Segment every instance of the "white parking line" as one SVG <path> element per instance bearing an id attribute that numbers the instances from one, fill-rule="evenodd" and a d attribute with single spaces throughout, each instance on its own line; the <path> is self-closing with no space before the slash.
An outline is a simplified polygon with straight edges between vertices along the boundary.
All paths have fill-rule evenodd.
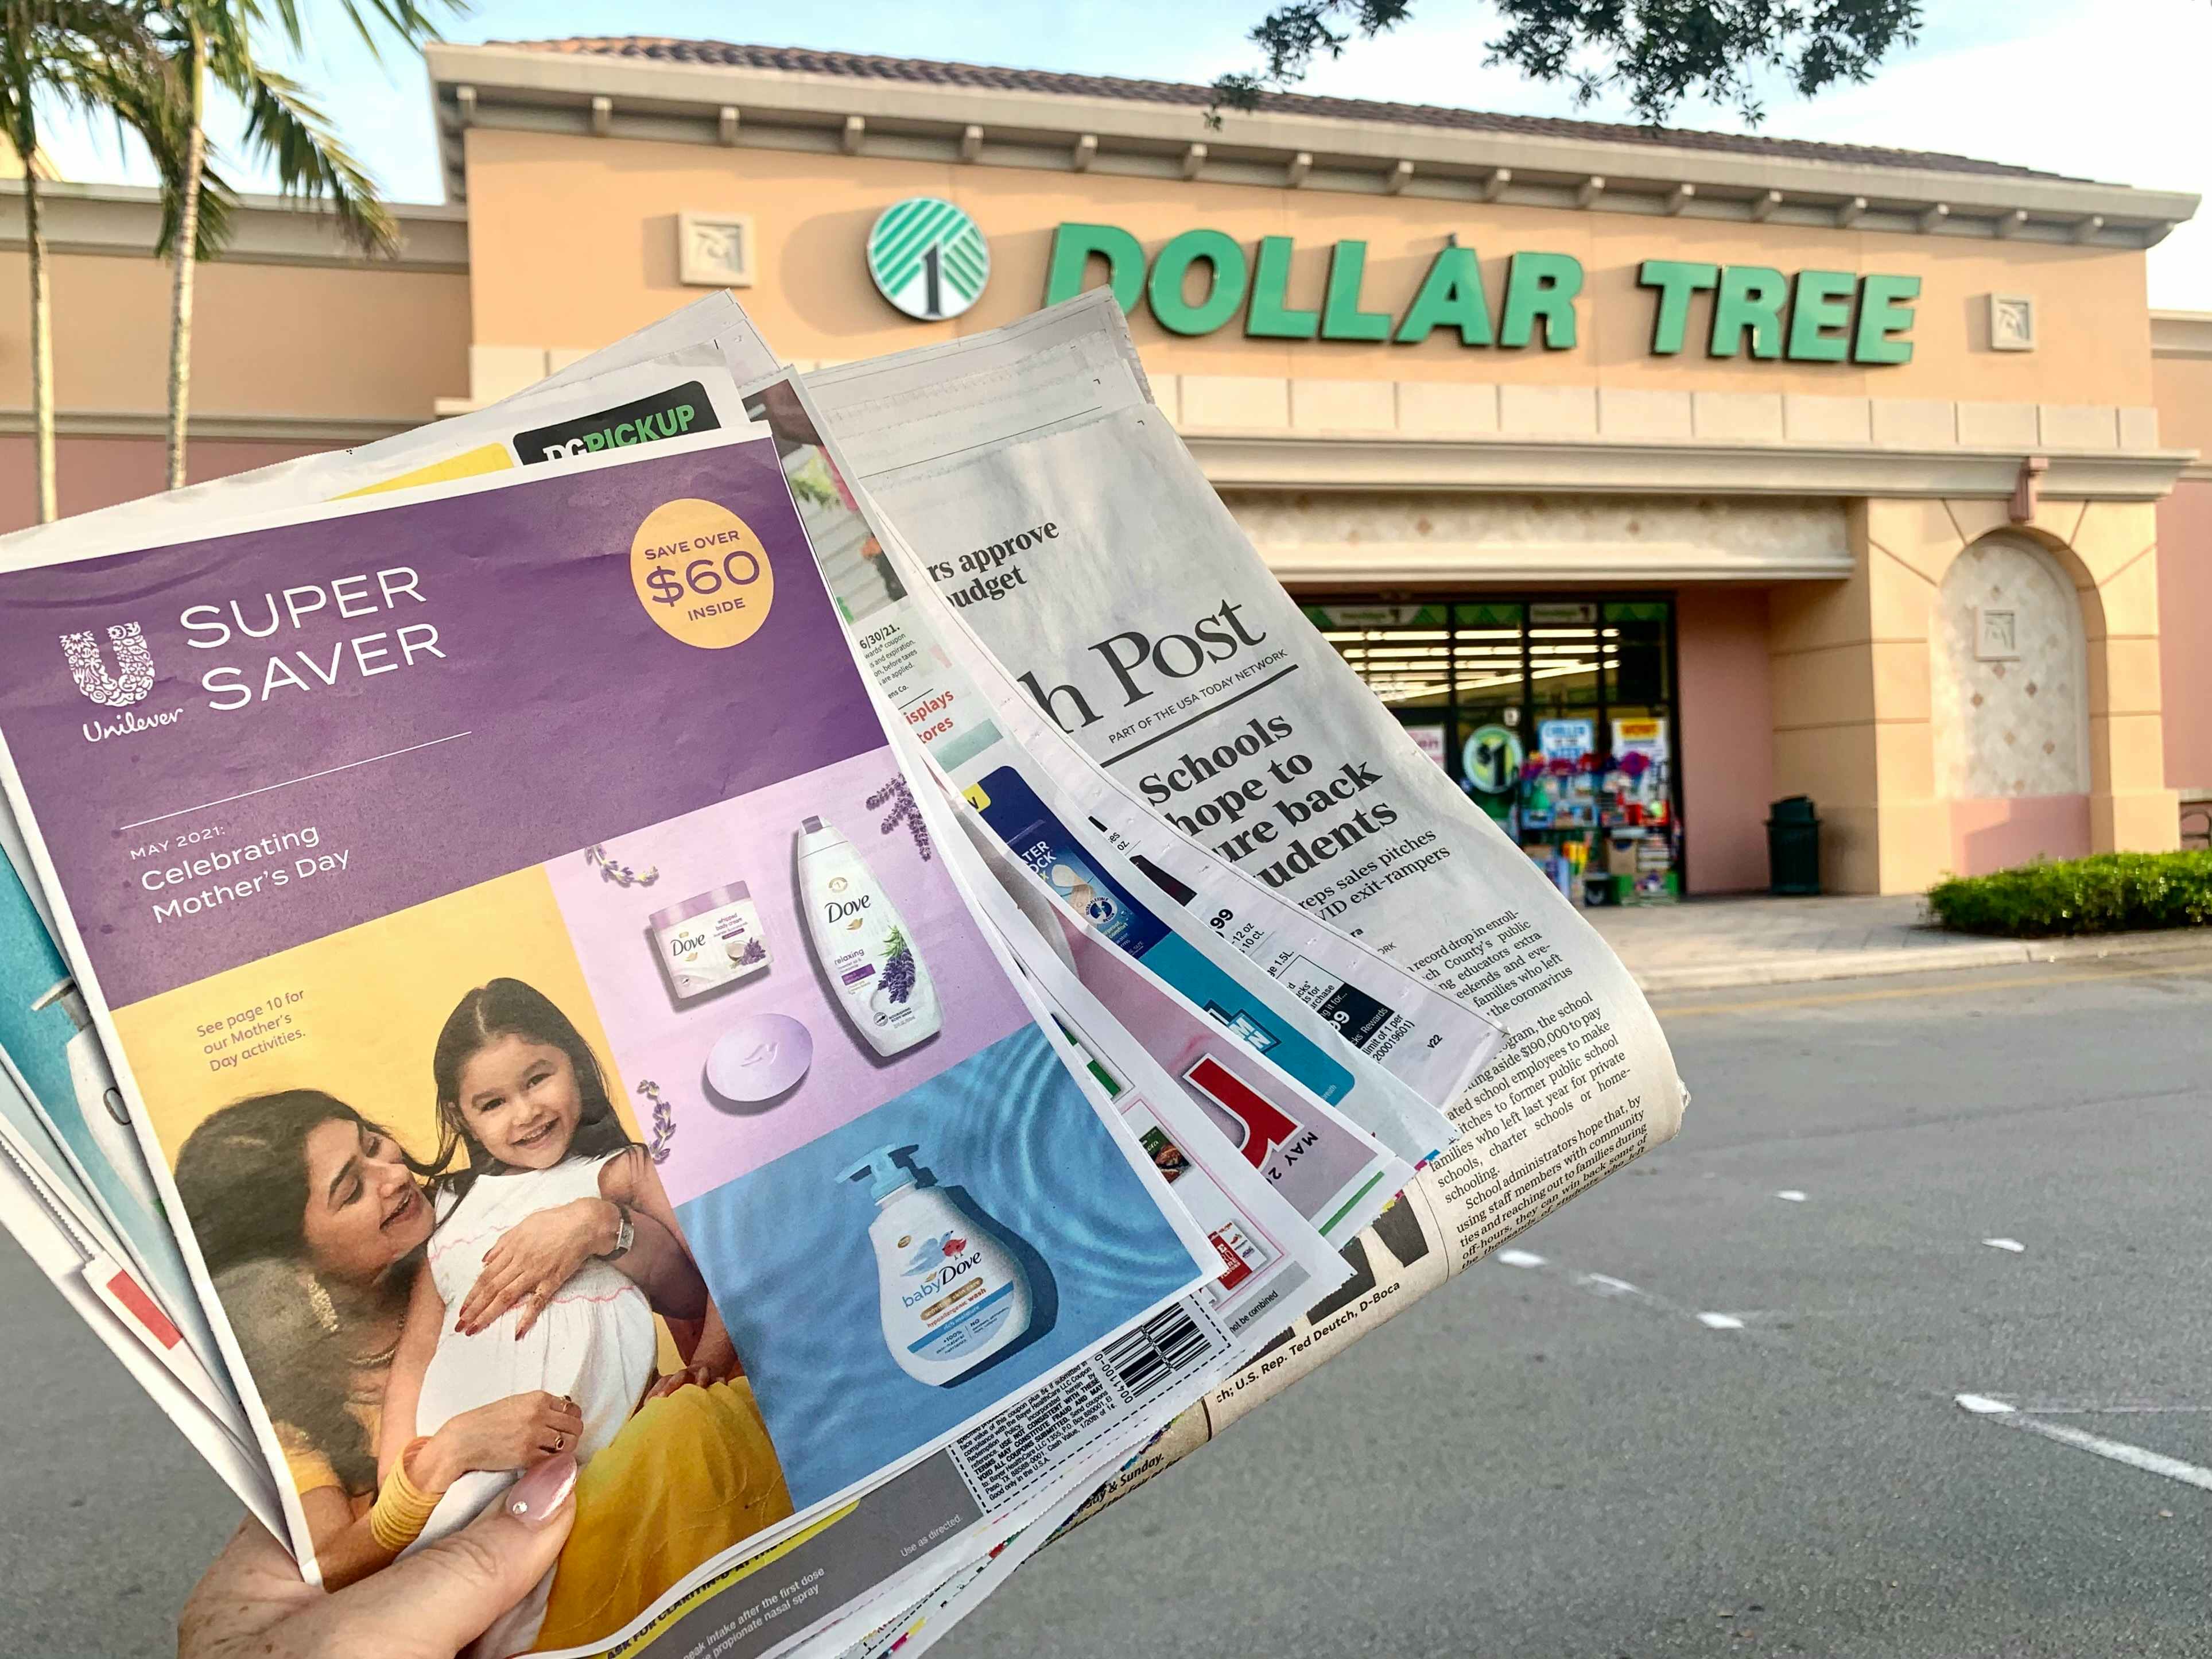
<path id="1" fill-rule="evenodd" d="M 1710 1330 L 1745 1330 L 1750 1319 L 1761 1316 L 1758 1314 L 1737 1315 L 1725 1312 L 1693 1310 L 1615 1276 L 1598 1273 L 1566 1271 L 1565 1277 L 1575 1287 L 1608 1300 L 1630 1301 L 1670 1316 L 1692 1319 Z M 1522 1249 L 1510 1249 L 1498 1250 L 1492 1258 L 1502 1265 L 1525 1270 L 1551 1270 L 1555 1266 L 1540 1255 Z"/>
<path id="2" fill-rule="evenodd" d="M 2212 1470 L 2128 1443 L 2040 1419 L 1994 1397 L 1960 1393 L 1954 1401 L 1966 1412 L 2003 1426 L 2020 1428 L 2136 1469 L 2212 1492 Z"/>
<path id="3" fill-rule="evenodd" d="M 2123 1402 L 2100 1404 L 2033 1404 L 2014 1408 L 2038 1417 L 2095 1414 L 2117 1414 L 2138 1415 L 2212 1413 L 2212 1407 L 2186 1404 L 2169 1405 Z"/>
<path id="4" fill-rule="evenodd" d="M 1629 1282 L 1605 1274 L 1584 1273 L 1574 1275 L 1574 1282 L 1581 1287 L 1600 1295 L 1616 1297 L 1621 1296 L 1641 1297 L 1646 1294 Z"/>
<path id="5" fill-rule="evenodd" d="M 1806 1201 L 1808 1194 L 1803 1191 L 1796 1189 L 1784 1189 L 1777 1192 L 1774 1196 L 1781 1200 L 1800 1203 Z"/>

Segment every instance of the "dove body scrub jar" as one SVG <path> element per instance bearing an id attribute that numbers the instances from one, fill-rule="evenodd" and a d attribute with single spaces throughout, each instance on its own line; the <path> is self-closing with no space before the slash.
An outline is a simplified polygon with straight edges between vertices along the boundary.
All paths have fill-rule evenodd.
<path id="1" fill-rule="evenodd" d="M 651 915 L 650 931 L 675 997 L 684 1001 L 768 969 L 771 962 L 758 915 L 745 884 L 741 882 L 709 890 Z"/>

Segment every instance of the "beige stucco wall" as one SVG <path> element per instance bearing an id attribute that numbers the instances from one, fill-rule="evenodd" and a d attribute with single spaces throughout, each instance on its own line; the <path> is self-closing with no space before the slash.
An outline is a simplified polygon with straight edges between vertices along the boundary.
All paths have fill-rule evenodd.
<path id="1" fill-rule="evenodd" d="M 1443 492 L 1230 491 L 1223 498 L 1268 566 L 1282 581 L 1499 582 L 1521 585 L 1597 580 L 1618 586 L 1669 586 L 1681 568 L 1722 568 L 1728 558 L 1792 558 L 1808 562 L 1841 558 L 1847 542 L 1844 508 L 1834 500 Z"/>
<path id="2" fill-rule="evenodd" d="M 1120 224 L 1152 249 L 1179 231 L 1211 226 L 1249 246 L 1265 234 L 1295 237 L 1291 302 L 1318 306 L 1332 241 L 1368 240 L 1369 307 L 1401 313 L 1447 233 L 1480 251 L 1493 313 L 1504 292 L 1506 255 L 1537 249 L 1575 254 L 1587 270 L 1575 350 L 1469 349 L 1440 332 L 1417 346 L 1247 340 L 1237 319 L 1215 334 L 1191 340 L 1165 333 L 1141 309 L 1132 323 L 1149 368 L 1163 373 L 1352 379 L 1374 377 L 2116 405 L 2148 404 L 2151 393 L 2142 254 L 2139 251 L 1498 205 L 1459 207 L 1430 199 L 1215 184 L 478 129 L 465 134 L 476 340 L 483 345 L 595 347 L 698 295 L 677 282 L 675 215 L 685 210 L 752 214 L 759 252 L 756 285 L 739 295 L 778 349 L 800 361 L 849 359 L 1002 325 L 1042 302 L 1052 228 L 1065 220 Z M 1706 359 L 1697 342 L 1709 299 L 1693 307 L 1691 349 L 1671 359 L 1648 353 L 1654 296 L 1634 282 L 1641 260 L 1662 257 L 1921 276 L 1911 364 L 1892 368 Z M 991 241 L 990 287 L 970 313 L 945 325 L 909 322 L 875 295 L 861 258 L 867 228 L 884 206 L 917 193 L 945 197 L 972 212 Z M 1993 291 L 2030 294 L 2038 301 L 2039 349 L 2025 355 L 1987 350 L 1983 297 Z"/>
<path id="3" fill-rule="evenodd" d="M 204 264 L 197 270 L 192 404 L 195 415 L 422 422 L 430 418 L 435 398 L 467 393 L 470 278 L 465 274 L 383 268 L 253 264 L 225 260 Z M 56 402 L 64 413 L 160 413 L 166 409 L 169 269 L 152 258 L 64 252 L 52 258 Z M 0 249 L 0 408 L 21 410 L 29 407 L 27 255 L 18 249 Z"/>
<path id="4" fill-rule="evenodd" d="M 2212 462 L 2212 357 L 2160 357 L 2151 360 L 2154 402 L 2158 410 L 2160 441 L 2167 447 L 2198 451 L 2200 461 Z"/>
<path id="5" fill-rule="evenodd" d="M 844 360 L 973 333 L 1012 321 L 1041 302 L 1053 228 L 1067 219 L 1121 225 L 1151 249 L 1187 228 L 1214 227 L 1249 246 L 1265 234 L 1297 239 L 1288 302 L 1318 306 L 1332 241 L 1367 240 L 1366 305 L 1401 312 L 1449 232 L 1480 252 L 1494 316 L 1513 251 L 1568 252 L 1586 268 L 1575 350 L 1467 349 L 1443 332 L 1419 346 L 1249 340 L 1238 319 L 1206 337 L 1173 337 L 1139 308 L 1132 329 L 1156 376 L 1192 376 L 1170 392 L 1249 387 L 1283 404 L 1282 426 L 1297 425 L 1298 381 L 1385 380 L 1595 389 L 1597 398 L 1702 392 L 1958 402 L 2034 421 L 2033 406 L 2148 406 L 2154 395 L 2142 253 L 2117 249 L 1508 206 L 1455 206 L 1426 199 L 554 135 L 475 129 L 465 135 L 477 343 L 556 349 L 594 347 L 696 296 L 676 277 L 676 215 L 687 210 L 752 215 L 757 282 L 738 295 L 777 349 L 803 362 Z M 1827 823 L 1827 882 L 1832 890 L 1912 891 L 1938 877 L 1953 860 L 1952 801 L 1936 781 L 1930 654 L 1936 589 L 1970 543 L 2008 523 L 2001 501 L 1867 501 L 1844 506 L 1855 573 L 1847 580 L 1776 584 L 1768 597 L 1774 793 L 1813 793 Z M 2098 848 L 2171 846 L 2176 817 L 2160 757 L 2154 508 L 2053 502 L 2027 531 L 2057 558 L 2082 606 L 2092 838 Z M 1919 275 L 1912 363 L 1892 368 L 1709 359 L 1699 348 L 1709 300 L 1696 302 L 1688 350 L 1671 359 L 1648 351 L 1655 298 L 1634 280 L 1647 257 Z M 1498 554 L 1503 497 L 1312 497 L 1239 491 L 1238 511 L 1292 578 L 1311 576 L 1294 551 L 1310 543 L 1465 557 L 1464 582 Z M 872 289 L 861 255 L 868 227 L 890 203 L 921 193 L 947 198 L 973 213 L 992 244 L 991 286 L 965 317 L 933 326 L 901 318 Z M 2034 298 L 2039 345 L 2032 354 L 1989 351 L 1983 319 L 1991 291 Z M 1251 425 L 1180 406 L 1185 426 Z M 1334 426 L 1389 425 L 1348 403 Z M 1972 439 L 2008 447 L 2011 427 Z"/>
<path id="6" fill-rule="evenodd" d="M 1831 891 L 1919 891 L 1946 872 L 1953 848 L 1950 798 L 1938 784 L 1930 671 L 1936 595 L 1953 562 L 1968 546 L 1993 533 L 2024 537 L 2052 553 L 2075 588 L 2087 653 L 2091 846 L 2097 850 L 2161 850 L 2178 844 L 2177 798 L 2166 783 L 2161 723 L 2155 507 L 2148 503 L 2045 502 L 2028 525 L 2012 526 L 2002 502 L 1873 500 L 1853 504 L 1851 523 L 1856 569 L 1844 583 L 1778 586 L 1769 593 L 1776 792 L 1813 794 L 1824 817 L 1823 877 Z"/>
<path id="7" fill-rule="evenodd" d="M 1474 386 L 1516 387 L 1522 399 L 1579 396 L 1597 410 L 1688 392 L 2005 404 L 2159 408 L 2161 446 L 2212 451 L 2212 359 L 2152 359 L 2140 252 L 2102 248 L 1439 201 L 474 129 L 467 133 L 470 272 L 226 260 L 201 268 L 193 409 L 201 420 L 422 422 L 438 399 L 471 393 L 470 346 L 577 349 L 601 345 L 701 295 L 677 281 L 675 216 L 684 210 L 749 212 L 758 233 L 758 283 L 739 295 L 779 349 L 802 361 L 850 359 L 1002 325 L 1041 301 L 1052 228 L 1064 219 L 1121 224 L 1149 246 L 1196 227 L 1297 239 L 1290 302 L 1317 306 L 1332 241 L 1368 240 L 1367 305 L 1400 313 L 1448 232 L 1480 250 L 1494 314 L 1513 251 L 1569 252 L 1587 269 L 1575 350 L 1466 349 L 1443 333 L 1418 346 L 1248 340 L 1239 319 L 1198 340 L 1167 335 L 1140 309 L 1133 327 L 1170 398 L 1248 385 L 1282 398 L 1286 422 L 1364 428 L 1379 392 L 1403 437 L 1411 398 L 1462 399 Z M 2007 526 L 2002 501 L 1877 500 L 1840 506 L 1833 500 L 1764 502 L 1741 514 L 1758 548 L 1779 545 L 1777 525 L 1850 544 L 1849 580 L 1778 583 L 1766 594 L 1773 778 L 1759 793 L 1813 793 L 1826 822 L 1827 883 L 1834 890 L 1911 890 L 1942 873 L 1953 843 L 1949 797 L 1937 781 L 1930 665 L 1935 594 L 1953 560 L 1978 538 Z M 2093 840 L 2099 848 L 2172 845 L 2176 820 L 2162 757 L 2155 508 L 2052 501 L 2027 529 L 2059 561 L 2082 605 Z M 1639 261 L 1654 256 L 1920 275 L 1913 363 L 1892 368 L 1708 359 L 1699 349 L 1700 300 L 1683 356 L 1648 353 L 1654 296 L 1634 283 Z M 1669 528 L 1691 505 L 1611 497 L 1600 512 L 1485 492 L 1316 497 L 1249 491 L 1238 509 L 1279 561 L 1355 541 L 1433 581 L 1480 582 L 1482 562 L 1598 544 L 1620 556 L 1652 541 L 1710 543 Z M 55 258 L 56 360 L 64 416 L 158 416 L 164 405 L 168 272 L 150 257 L 68 252 Z M 860 252 L 870 223 L 890 202 L 927 192 L 968 207 L 990 237 L 995 269 L 982 302 L 955 323 L 924 325 L 895 313 L 870 285 Z M 64 497 L 78 507 L 155 487 L 155 438 L 64 438 Z M 0 416 L 27 407 L 27 278 L 21 251 L 0 248 Z M 2033 295 L 2041 343 L 2033 354 L 1991 353 L 1981 334 L 1984 298 L 1993 291 Z M 274 457 L 268 434 L 200 438 L 196 473 Z M 2169 605 L 2166 631 L 2198 653 L 2205 623 Z M 0 491 L 10 523 L 28 513 L 23 492 Z M 1439 546 L 1464 552 L 1455 572 L 1429 566 Z"/>

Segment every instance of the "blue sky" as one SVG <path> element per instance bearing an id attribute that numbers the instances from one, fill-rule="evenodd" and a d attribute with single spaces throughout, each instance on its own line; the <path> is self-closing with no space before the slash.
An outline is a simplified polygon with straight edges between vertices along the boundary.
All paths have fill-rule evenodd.
<path id="1" fill-rule="evenodd" d="M 1952 151 L 2128 184 L 2212 193 L 2212 143 L 2206 141 L 2204 66 L 2212 64 L 2212 3 L 2188 0 L 1930 0 L 1931 21 L 1916 47 L 1890 61 L 1870 86 L 1833 90 L 1808 103 L 1778 88 L 1762 130 L 1775 136 Z M 637 33 L 755 41 L 1159 79 L 1199 81 L 1253 63 L 1244 34 L 1269 0 L 988 0 L 983 3 L 836 0 L 808 9 L 757 9 L 707 0 L 486 0 L 447 31 L 457 40 Z M 1306 89 L 1338 95 L 1450 105 L 1512 112 L 1629 118 L 1619 105 L 1577 110 L 1571 93 L 1482 66 L 1483 43 L 1498 31 L 1494 14 L 1475 0 L 1424 0 L 1408 26 L 1316 68 Z M 375 64 L 349 34 L 330 26 L 298 69 L 396 200 L 438 200 L 441 192 L 423 70 L 411 56 Z M 2161 307 L 2212 310 L 2212 205 L 2150 253 L 2150 301 Z M 143 169 L 102 132 L 59 131 L 47 147 L 67 177 L 146 180 Z M 1674 124 L 1733 131 L 1742 125 L 1727 110 L 1686 106 Z"/>

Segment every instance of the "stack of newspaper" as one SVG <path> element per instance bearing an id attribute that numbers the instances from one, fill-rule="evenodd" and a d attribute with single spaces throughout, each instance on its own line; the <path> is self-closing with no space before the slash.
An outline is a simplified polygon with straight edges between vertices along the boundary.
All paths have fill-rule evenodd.
<path id="1" fill-rule="evenodd" d="M 577 1521 L 559 1565 L 476 1652 L 644 1651 L 720 1659 L 919 1650 L 1059 1530 L 1176 1461 L 1559 1204 L 1675 1132 L 1684 1097 L 1658 1025 L 1622 968 L 1557 891 L 1419 750 L 1273 580 L 1157 407 L 1111 298 L 1093 293 L 980 337 L 800 375 L 779 362 L 728 295 L 696 304 L 501 404 L 396 438 L 119 507 L 1 542 L 0 1216 L 65 1296 L 311 1577 L 337 1589 L 456 1528 L 544 1458 L 575 1455 Z"/>

